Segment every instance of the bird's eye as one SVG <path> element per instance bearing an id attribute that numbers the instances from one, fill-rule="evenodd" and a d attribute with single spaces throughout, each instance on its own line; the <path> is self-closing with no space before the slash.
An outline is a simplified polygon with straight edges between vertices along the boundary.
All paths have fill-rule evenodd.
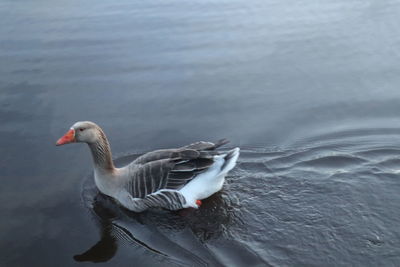
<path id="1" fill-rule="evenodd" d="M 80 128 L 79 130 L 80 132 L 84 131 L 84 128 Z"/>

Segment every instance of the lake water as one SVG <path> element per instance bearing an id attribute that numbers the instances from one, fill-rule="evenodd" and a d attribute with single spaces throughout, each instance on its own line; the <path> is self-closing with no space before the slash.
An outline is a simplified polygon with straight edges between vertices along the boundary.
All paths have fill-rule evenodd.
<path id="1" fill-rule="evenodd" d="M 97 1 L 1 0 L 0 5 L 0 177 L 2 184 L 0 188 L 0 266 L 85 266 L 97 262 L 111 266 L 301 266 L 394 266 L 400 264 L 400 36 L 400 2 L 395 0 L 379 1 L 352 0 L 322 1 L 235 0 L 199 1 L 154 0 L 142 1 Z M 153 210 L 139 214 L 126 212 L 94 189 L 90 154 L 85 144 L 54 147 L 56 141 L 75 121 L 91 120 L 101 125 L 109 138 L 117 164 L 122 165 L 144 152 L 160 148 L 178 147 L 198 140 L 215 141 L 224 137 L 232 140 L 228 147 L 241 146 L 242 153 L 237 166 L 230 174 L 222 191 L 208 199 L 198 211 L 173 212 Z"/>

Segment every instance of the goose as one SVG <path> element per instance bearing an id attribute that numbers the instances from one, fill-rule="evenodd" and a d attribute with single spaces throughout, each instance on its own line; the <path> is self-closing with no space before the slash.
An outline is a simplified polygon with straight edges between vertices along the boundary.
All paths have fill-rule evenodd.
<path id="1" fill-rule="evenodd" d="M 94 177 L 95 183 L 100 192 L 112 198 L 125 208 L 135 212 L 141 212 L 149 208 L 159 207 L 171 210 L 177 210 L 187 208 L 199 208 L 203 200 L 221 190 L 228 172 L 233 169 L 239 156 L 240 149 L 237 147 L 226 152 L 216 151 L 219 147 L 229 142 L 225 138 L 214 143 L 201 141 L 178 148 L 156 150 L 142 155 L 126 166 L 119 168 L 114 166 L 110 147 L 107 137 L 101 128 L 93 122 L 87 121 L 81 121 L 76 123 L 56 142 L 57 146 L 78 142 L 87 143 L 90 149 L 93 159 Z"/>

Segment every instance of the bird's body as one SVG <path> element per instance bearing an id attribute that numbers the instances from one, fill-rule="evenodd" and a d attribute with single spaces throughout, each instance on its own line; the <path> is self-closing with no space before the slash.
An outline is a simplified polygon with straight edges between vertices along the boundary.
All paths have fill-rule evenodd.
<path id="1" fill-rule="evenodd" d="M 92 152 L 94 164 L 94 174 L 96 186 L 102 193 L 115 199 L 123 206 L 133 211 L 138 212 L 154 207 L 160 207 L 172 210 L 176 210 L 189 207 L 198 208 L 202 200 L 221 190 L 227 173 L 235 166 L 239 153 L 239 147 L 226 152 L 217 152 L 217 148 L 227 143 L 224 139 L 215 144 L 208 142 L 198 142 L 180 148 L 157 150 L 144 154 L 123 168 L 115 168 L 112 160 L 110 146 L 104 133 L 99 126 L 91 122 L 78 122 L 73 125 L 70 131 L 57 142 L 58 145 L 74 142 L 87 142 Z"/>

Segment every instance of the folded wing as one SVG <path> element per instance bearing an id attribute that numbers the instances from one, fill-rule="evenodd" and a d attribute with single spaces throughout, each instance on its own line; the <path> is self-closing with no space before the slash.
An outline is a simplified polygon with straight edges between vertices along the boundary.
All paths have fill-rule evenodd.
<path id="1" fill-rule="evenodd" d="M 197 142 L 181 148 L 175 149 L 158 150 L 146 154 L 140 157 L 133 162 L 130 167 L 130 178 L 128 187 L 133 198 L 143 198 L 160 190 L 166 189 L 173 190 L 179 190 L 197 175 L 205 171 L 214 164 L 214 156 L 220 154 L 214 149 L 228 142 L 225 140 L 220 140 L 215 144 L 208 142 Z"/>

